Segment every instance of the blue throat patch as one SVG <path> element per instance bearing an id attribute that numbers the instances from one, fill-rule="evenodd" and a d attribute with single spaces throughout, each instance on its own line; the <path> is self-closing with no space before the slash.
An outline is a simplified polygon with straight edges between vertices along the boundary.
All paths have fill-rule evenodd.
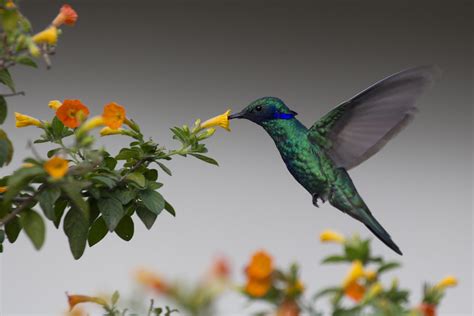
<path id="1" fill-rule="evenodd" d="M 277 119 L 282 119 L 286 120 L 291 119 L 296 116 L 294 115 L 296 114 L 283 113 L 275 112 L 274 114 L 274 118 Z"/>

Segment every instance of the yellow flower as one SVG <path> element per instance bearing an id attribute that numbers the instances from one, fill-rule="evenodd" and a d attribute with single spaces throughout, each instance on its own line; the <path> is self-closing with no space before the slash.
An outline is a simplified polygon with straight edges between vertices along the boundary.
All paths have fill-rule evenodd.
<path id="1" fill-rule="evenodd" d="M 58 35 L 58 31 L 56 27 L 52 26 L 38 33 L 32 37 L 33 42 L 38 44 L 45 43 L 52 45 L 56 44 L 57 42 Z"/>
<path id="2" fill-rule="evenodd" d="M 8 190 L 7 186 L 0 186 L 0 193 L 4 193 Z"/>
<path id="3" fill-rule="evenodd" d="M 373 281 L 377 279 L 377 272 L 373 270 L 366 270 L 365 273 L 365 278 L 369 281 Z"/>
<path id="4" fill-rule="evenodd" d="M 378 283 L 373 284 L 370 288 L 367 295 L 367 299 L 371 299 L 379 295 L 383 291 L 383 287 L 381 283 L 377 282 Z"/>
<path id="5" fill-rule="evenodd" d="M 6 4 L 5 5 L 6 8 L 8 9 L 12 9 L 16 8 L 16 6 L 14 2 L 12 1 L 14 0 L 7 0 Z"/>
<path id="6" fill-rule="evenodd" d="M 19 128 L 29 126 L 33 126 L 42 127 L 43 123 L 42 125 L 41 121 L 33 117 L 23 114 L 16 112 L 15 111 L 16 127 Z"/>
<path id="7" fill-rule="evenodd" d="M 20 166 L 23 168 L 30 168 L 36 166 L 32 163 L 30 163 L 26 162 L 28 163 L 24 163 Z"/>
<path id="8" fill-rule="evenodd" d="M 365 273 L 364 268 L 361 261 L 357 260 L 353 262 L 351 267 L 343 283 L 343 287 L 346 287 L 351 284 L 355 282 L 360 278 L 364 277 Z"/>
<path id="9" fill-rule="evenodd" d="M 95 303 L 106 307 L 107 303 L 104 299 L 97 297 L 88 296 L 84 295 L 69 295 L 67 294 L 70 311 L 78 304 L 81 303 Z"/>
<path id="10" fill-rule="evenodd" d="M 84 123 L 79 129 L 78 133 L 80 134 L 84 132 L 88 131 L 97 127 L 104 125 L 104 120 L 102 116 L 95 116 Z"/>
<path id="11" fill-rule="evenodd" d="M 229 124 L 229 120 L 228 118 L 231 111 L 230 109 L 228 110 L 222 114 L 209 119 L 206 121 L 200 124 L 200 128 L 203 129 L 212 127 L 216 127 L 218 126 L 230 131 Z"/>
<path id="12" fill-rule="evenodd" d="M 457 286 L 458 282 L 458 280 L 453 276 L 448 276 L 444 278 L 434 287 L 441 289 L 444 289 L 448 287 L 453 287 Z"/>
<path id="13" fill-rule="evenodd" d="M 137 135 L 132 131 L 121 128 L 115 129 L 113 129 L 107 126 L 100 130 L 100 134 L 101 136 L 120 135 L 125 135 L 133 137 Z"/>
<path id="14" fill-rule="evenodd" d="M 52 109 L 56 111 L 60 107 L 61 107 L 63 103 L 61 101 L 57 100 L 51 100 L 48 104 L 48 106 Z"/>
<path id="15" fill-rule="evenodd" d="M 305 287 L 303 283 L 298 279 L 287 288 L 287 293 L 290 295 L 295 295 L 300 294 L 304 291 Z"/>
<path id="16" fill-rule="evenodd" d="M 54 156 L 49 160 L 44 163 L 43 167 L 45 170 L 52 178 L 57 179 L 64 177 L 68 171 L 68 161 L 57 156 Z"/>
<path id="17" fill-rule="evenodd" d="M 38 46 L 32 41 L 31 40 L 28 44 L 28 49 L 31 56 L 35 57 L 39 57 L 41 54 L 41 52 Z"/>
<path id="18" fill-rule="evenodd" d="M 341 234 L 338 233 L 331 230 L 324 230 L 320 235 L 320 241 L 323 242 L 330 242 L 341 243 L 341 244 L 345 242 L 345 237 Z"/>

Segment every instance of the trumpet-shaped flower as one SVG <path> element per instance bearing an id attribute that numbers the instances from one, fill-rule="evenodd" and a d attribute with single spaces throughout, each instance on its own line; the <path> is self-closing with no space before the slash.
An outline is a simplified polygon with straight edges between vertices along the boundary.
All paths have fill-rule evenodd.
<path id="1" fill-rule="evenodd" d="M 265 251 L 261 250 L 253 254 L 250 262 L 246 270 L 247 275 L 250 279 L 254 279 L 261 280 L 268 279 L 271 275 L 273 271 L 273 262 L 271 256 Z"/>
<path id="2" fill-rule="evenodd" d="M 458 280 L 453 276 L 448 276 L 444 278 L 441 281 L 437 283 L 435 287 L 440 289 L 444 289 L 448 287 L 453 287 L 457 286 L 458 282 Z"/>
<path id="3" fill-rule="evenodd" d="M 79 126 L 89 115 L 89 109 L 79 100 L 64 100 L 61 106 L 59 106 L 56 112 L 57 118 L 66 126 L 70 128 L 75 128 Z"/>
<path id="4" fill-rule="evenodd" d="M 51 100 L 48 104 L 49 107 L 54 110 L 57 111 L 59 108 L 63 103 L 61 101 L 57 100 Z"/>
<path id="5" fill-rule="evenodd" d="M 112 102 L 104 106 L 104 110 L 102 115 L 103 119 L 103 124 L 111 128 L 112 129 L 116 129 L 120 128 L 126 119 L 126 111 L 124 107 L 114 102 Z"/>
<path id="6" fill-rule="evenodd" d="M 154 273 L 148 270 L 144 269 L 139 269 L 135 274 L 135 278 L 138 283 L 154 290 L 159 293 L 164 294 L 168 292 L 169 291 L 169 287 L 168 285 L 161 277 Z"/>
<path id="7" fill-rule="evenodd" d="M 68 171 L 68 161 L 64 159 L 57 156 L 55 156 L 50 159 L 44 163 L 43 167 L 48 174 L 54 179 L 59 179 L 65 176 Z"/>
<path id="8" fill-rule="evenodd" d="M 4 193 L 8 190 L 7 186 L 0 186 L 0 193 Z"/>
<path id="9" fill-rule="evenodd" d="M 249 278 L 247 282 L 245 288 L 245 292 L 254 297 L 262 297 L 266 295 L 270 289 L 272 284 L 271 278 L 263 279 L 262 280 Z"/>
<path id="10" fill-rule="evenodd" d="M 71 26 L 73 26 L 76 22 L 78 18 L 78 15 L 76 11 L 69 5 L 65 4 L 61 8 L 59 13 L 53 21 L 52 24 L 53 26 L 58 27 L 64 24 Z"/>
<path id="11" fill-rule="evenodd" d="M 345 237 L 341 234 L 338 233 L 331 230 L 324 230 L 320 235 L 320 241 L 323 242 L 330 242 L 341 243 L 341 244 L 345 242 Z"/>
<path id="12" fill-rule="evenodd" d="M 15 116 L 16 122 L 15 126 L 18 128 L 20 128 L 28 126 L 33 126 L 42 127 L 43 125 L 43 123 L 39 120 L 33 117 L 23 114 L 16 112 L 15 111 Z"/>
<path id="13" fill-rule="evenodd" d="M 58 33 L 57 27 L 53 26 L 51 26 L 38 33 L 32 37 L 33 42 L 39 44 L 46 43 L 52 45 L 53 45 L 57 43 Z"/>
<path id="14" fill-rule="evenodd" d="M 226 111 L 226 112 L 222 114 L 209 119 L 204 122 L 200 124 L 200 128 L 203 129 L 212 127 L 216 127 L 218 126 L 230 131 L 229 124 L 229 120 L 228 118 L 231 111 L 230 109 Z"/>
<path id="15" fill-rule="evenodd" d="M 95 303 L 103 306 L 107 306 L 107 302 L 103 299 L 99 297 L 88 296 L 84 295 L 71 295 L 67 294 L 70 311 L 78 304 L 83 303 Z"/>
<path id="16" fill-rule="evenodd" d="M 343 287 L 349 286 L 351 284 L 355 282 L 359 279 L 365 276 L 365 273 L 363 265 L 361 261 L 357 260 L 352 263 L 352 264 L 345 278 L 343 283 Z"/>
<path id="17" fill-rule="evenodd" d="M 367 298 L 370 299 L 371 299 L 377 296 L 383 292 L 383 287 L 381 283 L 378 282 L 374 284 L 369 288 L 367 295 Z"/>

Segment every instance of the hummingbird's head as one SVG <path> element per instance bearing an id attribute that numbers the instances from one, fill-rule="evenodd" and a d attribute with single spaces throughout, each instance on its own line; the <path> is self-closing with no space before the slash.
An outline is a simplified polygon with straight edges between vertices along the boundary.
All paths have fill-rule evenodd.
<path id="1" fill-rule="evenodd" d="M 291 119 L 298 114 L 297 113 L 289 109 L 284 103 L 281 99 L 273 97 L 264 97 L 254 101 L 241 111 L 241 112 L 230 115 L 228 119 L 233 119 L 237 118 L 242 119 L 247 119 L 255 123 L 260 124 L 266 121 L 282 119 L 282 120 Z"/>

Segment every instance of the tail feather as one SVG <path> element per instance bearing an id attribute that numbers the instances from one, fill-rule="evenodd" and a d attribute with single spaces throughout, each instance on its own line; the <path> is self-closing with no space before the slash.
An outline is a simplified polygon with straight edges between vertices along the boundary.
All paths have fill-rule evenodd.
<path id="1" fill-rule="evenodd" d="M 360 196 L 345 169 L 339 168 L 336 182 L 333 184 L 332 191 L 329 197 L 329 202 L 335 207 L 366 225 L 367 228 L 381 241 L 399 255 L 403 255 L 399 247 L 394 242 L 389 234 L 372 214 L 367 206 Z"/>

